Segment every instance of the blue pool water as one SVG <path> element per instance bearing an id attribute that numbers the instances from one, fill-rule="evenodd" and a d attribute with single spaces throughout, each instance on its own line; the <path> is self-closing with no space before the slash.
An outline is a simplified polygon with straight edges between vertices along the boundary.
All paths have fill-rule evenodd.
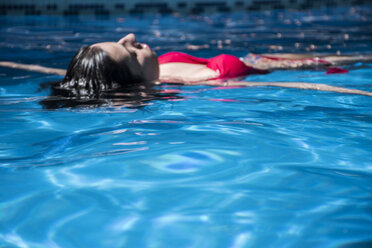
<path id="1" fill-rule="evenodd" d="M 0 247 L 212 247 L 329 247 L 352 248 L 372 246 L 372 100 L 365 96 L 267 87 L 223 89 L 218 87 L 163 85 L 158 90 L 177 92 L 179 97 L 152 101 L 142 108 L 129 108 L 117 106 L 50 110 L 43 109 L 38 102 L 48 95 L 48 89 L 40 89 L 39 84 L 62 79 L 57 76 L 0 68 Z M 226 14 L 207 17 L 141 16 L 100 18 L 84 17 L 0 17 L 0 59 L 61 68 L 66 68 L 75 51 L 83 44 L 119 39 L 128 32 L 135 32 L 139 40 L 145 40 L 160 53 L 176 50 L 207 57 L 225 53 L 243 56 L 248 52 L 372 53 L 372 7 L 328 10 L 261 12 L 250 14 Z M 321 70 L 278 71 L 265 75 L 247 77 L 246 81 L 298 81 L 328 84 L 371 91 L 372 63 L 356 63 L 342 67 L 351 70 L 348 74 L 326 74 Z M 209 45 L 206 49 L 188 50 L 187 45 Z"/>

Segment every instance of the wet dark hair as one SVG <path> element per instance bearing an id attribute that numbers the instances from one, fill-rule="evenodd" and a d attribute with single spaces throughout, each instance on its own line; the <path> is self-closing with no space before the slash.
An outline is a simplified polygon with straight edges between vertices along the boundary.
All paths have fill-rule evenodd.
<path id="1" fill-rule="evenodd" d="M 133 75 L 128 66 L 124 64 L 120 64 L 113 59 L 102 49 L 98 47 L 83 46 L 74 56 L 69 65 L 65 76 L 61 82 L 52 83 L 50 96 L 39 102 L 45 109 L 52 109 L 83 106 L 94 107 L 120 102 L 126 105 L 141 106 L 146 102 L 164 97 L 173 97 L 171 96 L 164 96 L 145 83 L 143 78 Z M 46 88 L 46 85 L 41 85 L 41 88 Z"/>
<path id="2" fill-rule="evenodd" d="M 140 83 L 143 79 L 132 74 L 128 66 L 124 64 L 120 64 L 110 57 L 103 49 L 97 47 L 83 46 L 74 56 L 69 65 L 64 79 L 57 85 L 53 88 L 60 88 L 68 91 L 70 96 L 73 96 L 85 98 L 99 97 L 103 92 L 112 90 L 131 85 Z"/>

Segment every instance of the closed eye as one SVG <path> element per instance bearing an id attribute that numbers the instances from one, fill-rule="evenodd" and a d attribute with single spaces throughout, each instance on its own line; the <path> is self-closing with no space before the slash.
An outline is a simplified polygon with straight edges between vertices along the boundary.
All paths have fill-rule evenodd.
<path id="1" fill-rule="evenodd" d="M 132 45 L 138 49 L 142 49 L 142 45 L 140 43 L 136 42 Z"/>

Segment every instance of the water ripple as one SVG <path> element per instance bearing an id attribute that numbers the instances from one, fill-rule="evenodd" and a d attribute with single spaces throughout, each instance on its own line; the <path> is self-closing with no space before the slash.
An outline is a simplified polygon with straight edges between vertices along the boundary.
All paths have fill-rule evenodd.
<path id="1" fill-rule="evenodd" d="M 371 101 L 366 97 L 323 92 L 263 87 L 256 88 L 162 85 L 157 89 L 178 94 L 179 99 L 153 100 L 150 105 L 135 109 L 122 106 L 50 110 L 42 109 L 38 102 L 48 95 L 47 89 L 39 90 L 39 83 L 61 80 L 57 77 L 0 68 L 0 135 L 0 246 L 9 247 L 280 247 L 366 247 L 370 245 L 372 220 L 370 208 L 372 187 L 371 134 Z M 0 51 L 2 59 L 65 68 L 73 54 L 81 45 L 108 40 L 116 40 L 129 32 L 137 32 L 137 39 L 150 43 L 159 54 L 173 50 L 183 51 L 196 56 L 209 57 L 223 53 L 244 56 L 247 52 L 371 53 L 371 8 L 351 8 L 302 11 L 273 11 L 201 16 L 137 16 L 100 19 L 85 17 L 1 17 Z M 323 70 L 277 71 L 270 74 L 246 77 L 246 81 L 301 81 L 370 90 L 371 63 L 357 63 L 348 67 L 350 73 L 341 75 L 326 75 Z M 194 46 L 208 47 L 189 51 Z"/>

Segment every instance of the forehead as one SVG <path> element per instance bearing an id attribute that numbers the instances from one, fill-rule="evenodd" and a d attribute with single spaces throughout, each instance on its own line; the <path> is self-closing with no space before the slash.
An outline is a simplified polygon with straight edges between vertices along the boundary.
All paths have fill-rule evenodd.
<path id="1" fill-rule="evenodd" d="M 91 47 L 98 47 L 102 49 L 112 58 L 118 62 L 129 59 L 130 57 L 128 50 L 121 45 L 117 43 L 113 42 L 104 42 L 100 43 L 97 43 L 92 45 Z"/>

